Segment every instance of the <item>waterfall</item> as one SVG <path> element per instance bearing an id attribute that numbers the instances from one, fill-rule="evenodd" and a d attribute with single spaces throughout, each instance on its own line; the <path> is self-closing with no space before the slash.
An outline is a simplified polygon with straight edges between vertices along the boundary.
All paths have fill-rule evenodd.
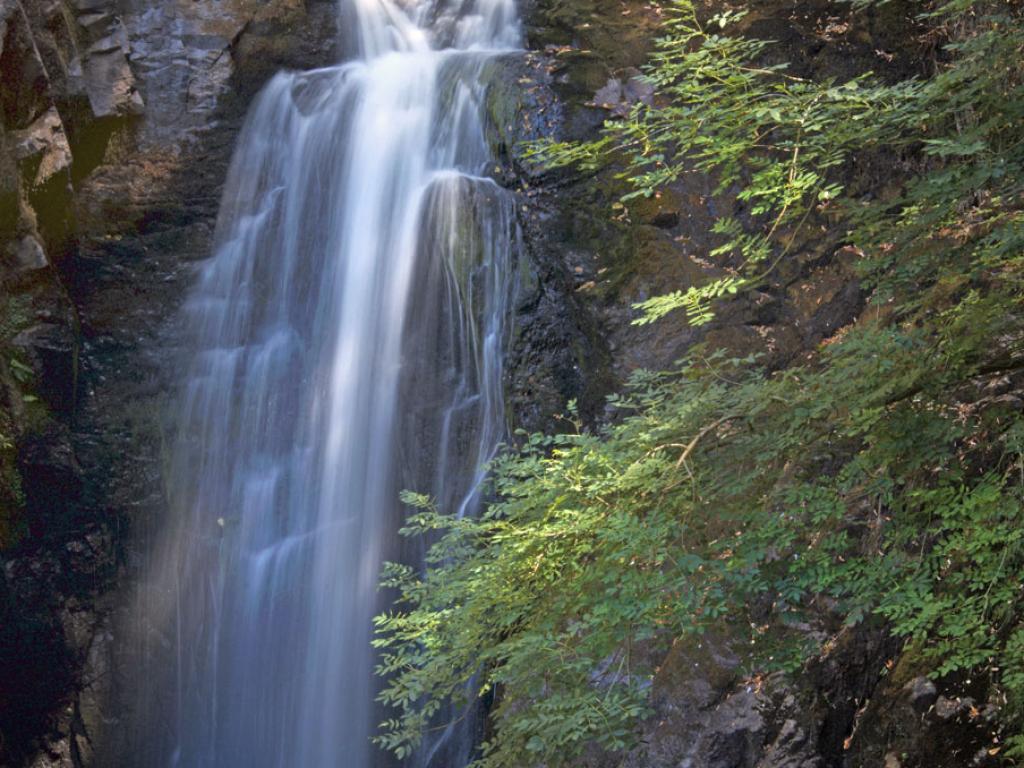
<path id="1" fill-rule="evenodd" d="M 496 56 L 519 45 L 514 1 L 351 0 L 342 16 L 356 32 L 358 57 L 337 67 L 275 76 L 254 103 L 236 150 L 222 202 L 215 248 L 184 308 L 194 352 L 182 371 L 182 391 L 168 473 L 173 514 L 154 546 L 141 600 L 141 628 L 148 662 L 138 715 L 147 730 L 138 764 L 190 768 L 362 768 L 386 762 L 369 741 L 378 721 L 370 620 L 382 607 L 376 581 L 384 558 L 417 558 L 397 537 L 403 514 L 397 497 L 403 487 L 431 493 L 445 510 L 474 513 L 483 471 L 504 433 L 502 367 L 518 244 L 513 197 L 486 176 L 494 163 L 485 136 L 485 75 Z M 428 743 L 412 765 L 457 768 L 470 760 L 469 738 L 452 727 Z"/>

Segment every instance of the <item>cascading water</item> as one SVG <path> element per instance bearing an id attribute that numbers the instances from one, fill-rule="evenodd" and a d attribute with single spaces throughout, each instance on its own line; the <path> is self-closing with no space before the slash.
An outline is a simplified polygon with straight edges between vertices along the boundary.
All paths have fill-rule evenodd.
<path id="1" fill-rule="evenodd" d="M 513 0 L 393 3 L 389 0 L 357 0 L 343 15 L 357 31 L 359 59 L 334 68 L 277 75 L 259 96 L 240 139 L 223 198 L 216 249 L 186 307 L 197 350 L 187 372 L 169 478 L 175 518 L 159 536 L 143 593 L 142 622 L 149 663 L 139 718 L 148 725 L 138 763 L 189 768 L 365 768 L 382 760 L 369 742 L 377 717 L 370 618 L 381 607 L 376 585 L 382 558 L 404 556 L 396 532 L 402 517 L 396 497 L 403 487 L 432 493 L 445 509 L 473 513 L 484 466 L 503 435 L 502 359 L 518 239 L 512 198 L 485 175 L 492 164 L 483 121 L 484 74 L 496 55 L 515 47 L 519 37 Z M 425 747 L 413 763 L 455 768 L 469 760 L 470 744 L 451 730 Z"/>

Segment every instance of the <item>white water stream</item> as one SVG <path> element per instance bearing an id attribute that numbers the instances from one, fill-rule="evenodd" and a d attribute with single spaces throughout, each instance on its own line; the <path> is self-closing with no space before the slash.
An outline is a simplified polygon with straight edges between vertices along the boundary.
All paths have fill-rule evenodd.
<path id="1" fill-rule="evenodd" d="M 141 764 L 192 768 L 367 768 L 384 760 L 369 741 L 381 714 L 375 703 L 370 618 L 383 607 L 376 583 L 383 558 L 417 559 L 395 534 L 403 519 L 397 496 L 402 487 L 432 493 L 446 510 L 473 513 L 484 466 L 504 434 L 502 353 L 507 336 L 517 238 L 513 199 L 485 176 L 493 162 L 485 136 L 484 75 L 496 55 L 519 45 L 514 1 L 344 0 L 343 17 L 358 29 L 358 58 L 334 68 L 276 75 L 257 99 L 239 142 L 224 195 L 215 252 L 186 305 L 196 351 L 187 370 L 169 475 L 174 518 L 158 538 L 143 595 L 142 620 L 152 662 L 139 717 L 147 723 Z M 472 734 L 453 728 L 427 743 L 410 765 L 460 768 L 470 757 Z"/>

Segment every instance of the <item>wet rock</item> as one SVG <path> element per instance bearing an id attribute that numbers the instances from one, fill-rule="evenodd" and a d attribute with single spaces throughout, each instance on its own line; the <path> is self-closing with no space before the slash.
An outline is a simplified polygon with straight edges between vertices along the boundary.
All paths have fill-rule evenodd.
<path id="1" fill-rule="evenodd" d="M 75 755 L 75 765 L 87 766 L 97 765 L 96 752 L 97 740 L 106 728 L 111 727 L 113 718 L 109 710 L 109 697 L 112 676 L 115 672 L 113 659 L 115 638 L 108 612 L 98 617 L 98 623 L 93 626 L 82 672 L 82 688 L 77 698 L 74 718 L 71 724 L 69 743 Z"/>
<path id="2" fill-rule="evenodd" d="M 972 764 L 976 756 L 991 749 L 1000 752 L 999 735 L 989 716 L 989 711 L 959 685 L 950 681 L 933 682 L 919 674 L 921 660 L 914 652 L 904 652 L 865 703 L 857 719 L 856 727 L 845 746 L 844 756 L 849 766 L 862 766 L 891 764 L 909 768 L 957 768 Z"/>
<path id="3" fill-rule="evenodd" d="M 8 243 L 6 265 L 14 274 L 26 271 L 33 271 L 46 268 L 49 264 L 44 248 L 34 236 L 26 235 L 20 239 Z"/>
<path id="4" fill-rule="evenodd" d="M 925 714 L 937 700 L 938 696 L 937 689 L 934 683 L 926 677 L 920 676 L 915 678 L 905 685 L 903 689 L 906 693 L 908 702 L 917 714 Z"/>
<path id="5" fill-rule="evenodd" d="M 824 768 L 820 757 L 815 753 L 813 741 L 809 736 L 805 728 L 794 719 L 786 719 L 774 740 L 768 748 L 763 757 L 757 764 L 758 768 Z"/>
<path id="6" fill-rule="evenodd" d="M 856 253 L 849 249 L 842 249 L 824 258 L 825 264 L 814 268 L 791 283 L 787 288 L 783 320 L 800 334 L 802 343 L 798 346 L 806 349 L 829 337 L 844 326 L 854 321 L 864 305 L 865 297 L 854 269 Z"/>
<path id="7" fill-rule="evenodd" d="M 608 79 L 605 85 L 596 92 L 592 100 L 594 104 L 610 111 L 614 114 L 620 116 L 627 116 L 634 104 L 641 103 L 649 105 L 653 104 L 654 92 L 654 86 L 641 79 L 639 71 L 631 68 L 624 76 Z"/>
<path id="8" fill-rule="evenodd" d="M 976 703 L 970 698 L 949 698 L 944 695 L 936 698 L 932 712 L 935 719 L 942 721 L 948 721 L 970 712 Z"/>
<path id="9" fill-rule="evenodd" d="M 41 433 L 26 436 L 19 446 L 19 466 L 26 503 L 26 514 L 30 531 L 34 538 L 41 539 L 68 527 L 72 513 L 76 511 L 82 488 L 82 478 L 79 465 L 67 434 L 56 428 L 51 428 Z"/>
<path id="10" fill-rule="evenodd" d="M 679 212 L 671 210 L 663 210 L 656 213 L 649 221 L 653 226 L 666 229 L 670 229 L 678 225 L 680 218 Z"/>
<path id="11" fill-rule="evenodd" d="M 78 345 L 74 332 L 66 324 L 44 323 L 32 327 L 18 334 L 11 344 L 23 351 L 31 361 L 36 374 L 36 389 L 39 394 L 53 410 L 62 413 L 70 413 L 74 406 L 76 397 Z"/>
<path id="12" fill-rule="evenodd" d="M 38 752 L 37 763 L 29 764 L 71 766 L 70 762 L 59 762 L 67 750 L 51 740 L 40 750 L 30 746 L 35 739 L 48 733 L 54 706 L 71 688 L 72 674 L 60 624 L 53 609 L 51 586 L 46 575 L 49 569 L 32 568 L 26 563 L 6 563 L 0 582 L 0 732 L 5 736 L 0 745 L 0 764 L 18 765 L 31 759 L 32 754 Z"/>
<path id="13" fill-rule="evenodd" d="M 45 741 L 43 748 L 29 764 L 27 768 L 69 768 L 75 765 L 72 755 L 70 743 L 59 735 L 55 735 Z"/>
<path id="14" fill-rule="evenodd" d="M 737 685 L 739 661 L 726 638 L 710 635 L 676 642 L 655 675 L 652 702 L 655 710 L 642 746 L 628 756 L 624 764 L 630 768 L 653 767 L 726 768 L 753 767 L 767 737 L 767 724 L 761 712 L 765 699 L 760 689 L 750 685 Z"/>
<path id="15" fill-rule="evenodd" d="M 730 697 L 716 711 L 711 730 L 705 738 L 706 765 L 710 768 L 731 768 L 744 765 L 753 765 L 763 746 L 765 723 L 759 711 L 759 703 L 757 697 L 752 690 L 746 689 Z"/>

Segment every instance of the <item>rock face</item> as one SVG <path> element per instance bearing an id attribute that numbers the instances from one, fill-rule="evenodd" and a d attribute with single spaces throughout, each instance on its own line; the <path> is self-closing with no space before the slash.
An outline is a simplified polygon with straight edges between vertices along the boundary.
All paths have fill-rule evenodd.
<path id="1" fill-rule="evenodd" d="M 520 305 L 519 330 L 513 348 L 511 399 L 521 426 L 556 430 L 567 399 L 577 399 L 584 422 L 601 423 L 604 397 L 638 368 L 666 369 L 699 344 L 743 356 L 756 351 L 770 370 L 797 363 L 860 315 L 865 299 L 852 267 L 856 254 L 843 244 L 840 233 L 824 231 L 798 244 L 763 289 L 719 308 L 714 323 L 695 330 L 677 311 L 652 326 L 634 327 L 635 302 L 705 281 L 719 273 L 707 254 L 717 244 L 708 230 L 723 210 L 743 219 L 745 210 L 734 189 L 715 194 L 710 178 L 686 177 L 652 198 L 619 203 L 627 189 L 612 169 L 588 177 L 569 172 L 542 173 L 528 162 L 519 143 L 548 135 L 563 140 L 596 137 L 604 120 L 652 97 L 636 78 L 658 24 L 657 10 L 644 2 L 592 0 L 534 1 L 526 12 L 530 52 L 492 90 L 498 130 L 494 145 L 505 150 L 505 181 L 522 192 L 524 233 L 536 274 L 532 292 Z M 833 618 L 807 630 L 823 651 L 793 674 L 745 678 L 725 636 L 691 641 L 664 639 L 664 649 L 652 651 L 659 669 L 652 692 L 653 716 L 640 725 L 640 745 L 627 755 L 588 754 L 577 763 L 584 768 L 824 768 L 995 765 L 995 728 L 983 681 L 943 680 L 938 685 L 914 673 L 914 657 L 880 627 L 843 628 Z M 918 63 L 899 41 L 911 38 L 913 8 L 894 2 L 853 19 L 826 2 L 795 3 L 767 2 L 751 8 L 746 24 L 753 34 L 780 42 L 772 50 L 799 75 L 845 77 L 871 68 L 885 78 L 913 75 Z M 849 175 L 847 188 L 883 193 L 894 173 L 865 158 Z M 702 5 L 710 15 L 722 4 L 710 0 Z"/>

